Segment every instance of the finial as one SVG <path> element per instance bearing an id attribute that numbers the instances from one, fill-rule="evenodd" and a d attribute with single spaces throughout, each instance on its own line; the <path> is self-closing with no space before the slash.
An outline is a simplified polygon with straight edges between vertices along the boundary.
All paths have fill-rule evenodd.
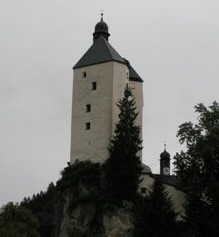
<path id="1" fill-rule="evenodd" d="M 164 149 L 166 152 L 166 140 L 164 143 Z"/>
<path id="2" fill-rule="evenodd" d="M 101 10 L 101 21 L 103 21 L 103 10 Z"/>

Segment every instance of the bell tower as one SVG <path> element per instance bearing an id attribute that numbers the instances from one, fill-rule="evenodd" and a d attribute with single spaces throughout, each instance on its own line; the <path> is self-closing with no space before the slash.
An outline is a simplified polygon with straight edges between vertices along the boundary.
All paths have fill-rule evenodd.
<path id="1" fill-rule="evenodd" d="M 108 150 L 109 142 L 112 137 L 114 131 L 115 125 L 118 120 L 118 109 L 116 105 L 119 99 L 123 97 L 125 85 L 128 83 L 133 90 L 133 94 L 136 99 L 136 104 L 139 115 L 136 123 L 142 127 L 142 112 L 143 102 L 142 83 L 143 81 L 127 60 L 120 56 L 120 54 L 112 47 L 108 41 L 110 36 L 108 26 L 103 19 L 103 14 L 101 14 L 101 20 L 96 24 L 93 36 L 93 44 L 75 65 L 73 68 L 73 86 L 72 109 L 71 143 L 71 154 L 70 163 L 72 164 L 77 160 L 81 161 L 88 160 L 103 163 L 108 157 Z"/>
<path id="2" fill-rule="evenodd" d="M 160 175 L 166 175 L 166 176 L 170 175 L 170 155 L 166 150 L 166 143 L 164 146 L 164 150 L 160 155 Z"/>

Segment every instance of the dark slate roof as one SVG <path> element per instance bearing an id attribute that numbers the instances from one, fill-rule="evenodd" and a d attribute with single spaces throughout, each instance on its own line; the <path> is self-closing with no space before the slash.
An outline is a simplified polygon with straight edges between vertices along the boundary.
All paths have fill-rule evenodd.
<path id="1" fill-rule="evenodd" d="M 129 73 L 129 78 L 132 82 L 133 81 L 143 82 L 142 78 L 141 78 L 131 65 L 130 64 Z"/>
<path id="2" fill-rule="evenodd" d="M 126 62 L 126 64 L 129 70 L 129 80 L 132 81 L 143 82 L 143 81 L 142 79 L 131 65 L 128 60 L 124 58 L 124 59 Z"/>
<path id="3" fill-rule="evenodd" d="M 160 154 L 160 158 L 165 160 L 165 159 L 169 160 L 170 158 L 170 154 L 165 150 Z"/>
<path id="4" fill-rule="evenodd" d="M 87 51 L 82 57 L 76 64 L 73 68 L 74 69 L 78 68 L 92 65 L 105 62 L 112 61 L 120 62 L 121 63 L 126 64 L 125 60 L 119 55 L 116 51 L 109 43 L 104 37 L 100 36 Z"/>

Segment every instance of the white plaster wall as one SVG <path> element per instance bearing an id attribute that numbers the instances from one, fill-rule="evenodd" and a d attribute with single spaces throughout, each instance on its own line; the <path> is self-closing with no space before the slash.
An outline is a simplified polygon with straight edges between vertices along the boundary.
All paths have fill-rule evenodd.
<path id="1" fill-rule="evenodd" d="M 177 219 L 178 217 L 179 221 L 185 213 L 184 205 L 186 200 L 186 194 L 180 190 L 175 188 L 174 186 L 166 184 L 164 184 L 165 187 L 168 193 L 168 196 L 171 198 L 174 210 L 178 213 Z M 141 188 L 145 188 L 151 190 L 153 184 L 155 180 L 155 179 L 148 174 L 144 174 L 140 177 L 143 179 L 139 186 L 139 192 L 141 192 Z"/>
<path id="2" fill-rule="evenodd" d="M 130 81 L 129 84 L 135 98 L 136 104 L 137 112 L 139 112 L 139 114 L 136 120 L 136 124 L 142 127 L 142 118 L 144 102 L 143 101 L 143 84 L 142 82 Z"/>
<path id="3" fill-rule="evenodd" d="M 143 97 L 143 83 L 141 82 L 131 81 L 130 80 L 129 85 L 132 90 L 132 92 L 135 98 L 136 104 L 136 111 L 139 113 L 136 119 L 136 125 L 140 126 L 141 127 L 141 131 L 140 138 L 142 139 L 143 128 L 142 125 L 143 108 L 144 104 Z M 142 161 L 142 150 L 141 152 L 140 150 L 139 155 Z"/>
<path id="4" fill-rule="evenodd" d="M 113 134 L 115 130 L 115 126 L 118 121 L 118 116 L 119 112 L 120 112 L 118 107 L 116 104 L 118 103 L 119 99 L 122 99 L 124 95 L 124 90 L 127 83 L 128 85 L 128 73 L 129 71 L 127 66 L 126 65 L 115 62 L 113 62 L 114 66 L 113 77 L 113 88 L 112 107 L 112 134 Z"/>
<path id="5" fill-rule="evenodd" d="M 107 62 L 91 66 L 80 68 L 74 70 L 73 89 L 72 112 L 71 148 L 71 163 L 74 163 L 76 159 L 81 161 L 89 159 L 93 162 L 98 162 L 102 163 L 108 156 L 108 149 L 109 141 L 112 136 L 112 132 L 114 131 L 114 124 L 118 119 L 118 111 L 116 103 L 123 95 L 124 89 L 127 79 L 127 66 L 116 62 Z M 91 122 L 91 130 L 86 130 L 85 127 L 86 122 Z M 92 91 L 92 82 L 97 82 L 97 90 Z M 91 112 L 86 113 L 86 104 L 91 104 Z M 87 76 L 83 78 L 83 72 L 86 72 Z"/>

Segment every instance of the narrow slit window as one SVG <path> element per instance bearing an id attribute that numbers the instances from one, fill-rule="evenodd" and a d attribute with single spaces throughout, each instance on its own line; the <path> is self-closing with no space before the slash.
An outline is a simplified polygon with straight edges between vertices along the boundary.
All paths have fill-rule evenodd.
<path id="1" fill-rule="evenodd" d="M 86 125 L 86 130 L 90 130 L 91 126 L 90 122 L 87 122 Z"/>
<path id="2" fill-rule="evenodd" d="M 86 107 L 86 112 L 90 112 L 91 110 L 91 104 L 87 104 Z"/>
<path id="3" fill-rule="evenodd" d="M 84 79 L 87 75 L 86 71 L 85 70 L 82 74 L 82 75 Z"/>
<path id="4" fill-rule="evenodd" d="M 92 82 L 92 90 L 96 90 L 97 88 L 97 83 L 96 82 Z"/>

